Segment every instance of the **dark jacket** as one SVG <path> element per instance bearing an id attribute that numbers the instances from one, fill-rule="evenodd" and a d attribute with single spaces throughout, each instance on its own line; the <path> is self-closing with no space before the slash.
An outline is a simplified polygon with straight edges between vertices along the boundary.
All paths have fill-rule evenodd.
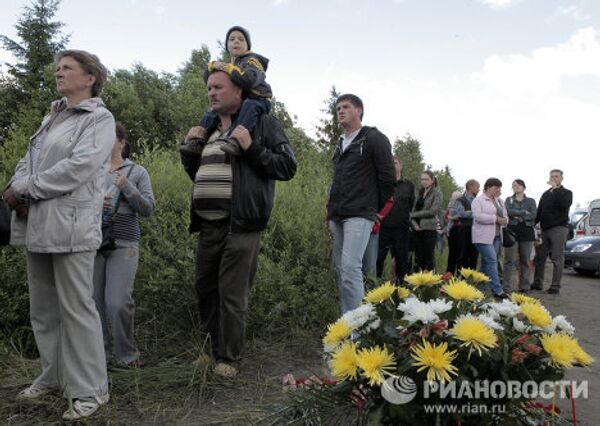
<path id="1" fill-rule="evenodd" d="M 514 195 L 509 197 L 505 200 L 506 207 L 509 218 L 509 226 L 524 225 L 532 228 L 535 224 L 535 220 L 537 211 L 536 207 L 536 203 L 534 199 L 526 196 L 522 201 L 517 200 Z"/>
<path id="2" fill-rule="evenodd" d="M 394 197 L 394 203 L 392 208 L 388 215 L 381 221 L 381 226 L 387 228 L 394 228 L 399 227 L 408 229 L 410 225 L 409 215 L 415 203 L 415 187 L 412 182 L 402 177 L 400 180 L 396 181 L 393 199 Z"/>
<path id="3" fill-rule="evenodd" d="M 553 190 L 551 188 L 543 193 L 538 206 L 535 222 L 540 223 L 542 230 L 551 228 L 557 226 L 561 226 L 568 227 L 569 219 L 569 209 L 572 203 L 572 192 L 562 186 L 561 186 Z"/>
<path id="4" fill-rule="evenodd" d="M 261 231 L 266 228 L 273 206 L 275 187 L 275 180 L 291 180 L 295 174 L 297 165 L 295 156 L 289 144 L 287 137 L 278 121 L 269 115 L 264 114 L 259 117 L 255 129 L 252 133 L 252 145 L 240 156 L 231 157 L 232 177 L 232 194 L 230 219 L 232 231 Z M 200 165 L 200 156 L 192 156 L 181 153 L 182 165 L 193 182 Z M 191 219 L 190 232 L 198 232 L 201 220 L 191 208 Z"/>
<path id="5" fill-rule="evenodd" d="M 387 137 L 374 127 L 363 126 L 350 145 L 342 153 L 342 139 L 334 149 L 333 160 L 334 175 L 330 191 L 330 211 L 332 220 L 341 220 L 345 218 L 358 217 L 375 220 L 378 212 L 382 209 L 388 199 L 392 195 L 394 190 L 395 174 L 390 143 Z"/>
<path id="6" fill-rule="evenodd" d="M 269 59 L 251 51 L 250 51 L 236 58 L 235 62 L 227 64 L 226 72 L 230 77 L 234 84 L 242 88 L 249 97 L 257 97 L 270 99 L 272 96 L 272 90 L 270 86 L 266 81 L 266 72 L 268 67 Z M 204 78 L 206 83 L 209 74 L 213 71 L 213 66 L 214 62 L 210 62 Z"/>

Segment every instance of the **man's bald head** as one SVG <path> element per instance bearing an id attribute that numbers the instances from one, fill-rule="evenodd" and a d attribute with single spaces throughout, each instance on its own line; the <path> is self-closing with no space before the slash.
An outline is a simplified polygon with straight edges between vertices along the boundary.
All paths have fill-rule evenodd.
<path id="1" fill-rule="evenodd" d="M 208 97 L 211 108 L 219 115 L 231 115 L 238 111 L 242 102 L 242 89 L 234 84 L 227 73 L 220 71 L 214 71 L 208 76 L 207 85 Z"/>

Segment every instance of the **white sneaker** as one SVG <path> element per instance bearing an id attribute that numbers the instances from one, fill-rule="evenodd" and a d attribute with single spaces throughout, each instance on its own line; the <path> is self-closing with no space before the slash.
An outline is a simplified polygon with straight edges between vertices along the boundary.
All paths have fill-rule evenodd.
<path id="1" fill-rule="evenodd" d="M 88 417 L 97 411 L 102 405 L 106 404 L 109 400 L 109 394 L 107 393 L 100 396 L 95 396 L 87 398 L 82 398 L 74 400 L 73 404 L 71 408 L 64 412 L 62 418 L 68 421 L 78 420 L 82 418 Z"/>
<path id="2" fill-rule="evenodd" d="M 33 400 L 39 398 L 44 395 L 53 392 L 57 390 L 57 388 L 51 387 L 43 387 L 33 384 L 21 391 L 16 397 L 17 400 L 25 401 L 29 400 Z"/>

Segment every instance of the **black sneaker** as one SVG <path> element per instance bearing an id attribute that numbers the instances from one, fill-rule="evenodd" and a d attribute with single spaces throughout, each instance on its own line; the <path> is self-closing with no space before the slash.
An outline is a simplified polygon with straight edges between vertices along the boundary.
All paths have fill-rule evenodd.
<path id="1" fill-rule="evenodd" d="M 238 141 L 234 138 L 230 137 L 227 141 L 227 143 L 220 146 L 220 149 L 224 152 L 230 155 L 234 156 L 238 156 L 242 154 L 242 150 L 240 146 Z"/>
<path id="2" fill-rule="evenodd" d="M 548 294 L 552 294 L 556 295 L 560 294 L 560 290 L 556 288 L 552 287 L 551 287 L 545 292 Z"/>
<path id="3" fill-rule="evenodd" d="M 527 289 L 522 288 L 518 290 L 518 293 L 525 294 L 529 293 L 530 291 L 531 290 Z"/>
<path id="4" fill-rule="evenodd" d="M 494 294 L 493 297 L 497 300 L 501 300 L 508 299 L 509 297 L 506 293 L 502 292 L 503 293 Z"/>
<path id="5" fill-rule="evenodd" d="M 187 154 L 194 155 L 200 155 L 203 149 L 206 144 L 206 141 L 202 139 L 192 139 L 186 144 L 184 144 L 179 147 L 180 152 Z"/>

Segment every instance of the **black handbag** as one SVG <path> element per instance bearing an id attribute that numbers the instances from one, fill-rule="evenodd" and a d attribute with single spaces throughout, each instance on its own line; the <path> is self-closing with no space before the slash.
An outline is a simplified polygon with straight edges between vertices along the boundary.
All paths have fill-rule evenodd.
<path id="1" fill-rule="evenodd" d="M 517 236 L 513 231 L 506 227 L 502 230 L 503 234 L 502 243 L 503 247 L 512 247 L 517 241 Z"/>
<path id="2" fill-rule="evenodd" d="M 115 206 L 114 210 L 112 211 L 108 220 L 106 223 L 102 222 L 102 241 L 98 251 L 110 251 L 116 249 L 116 243 L 114 235 L 114 217 L 119 207 L 120 203 L 122 199 L 122 193 L 120 190 L 118 196 Z M 126 176 L 128 179 L 133 169 L 133 164 L 129 170 Z"/>
<path id="3" fill-rule="evenodd" d="M 11 216 L 11 212 L 7 204 L 2 200 L 0 200 L 0 246 L 8 245 L 10 242 Z"/>

